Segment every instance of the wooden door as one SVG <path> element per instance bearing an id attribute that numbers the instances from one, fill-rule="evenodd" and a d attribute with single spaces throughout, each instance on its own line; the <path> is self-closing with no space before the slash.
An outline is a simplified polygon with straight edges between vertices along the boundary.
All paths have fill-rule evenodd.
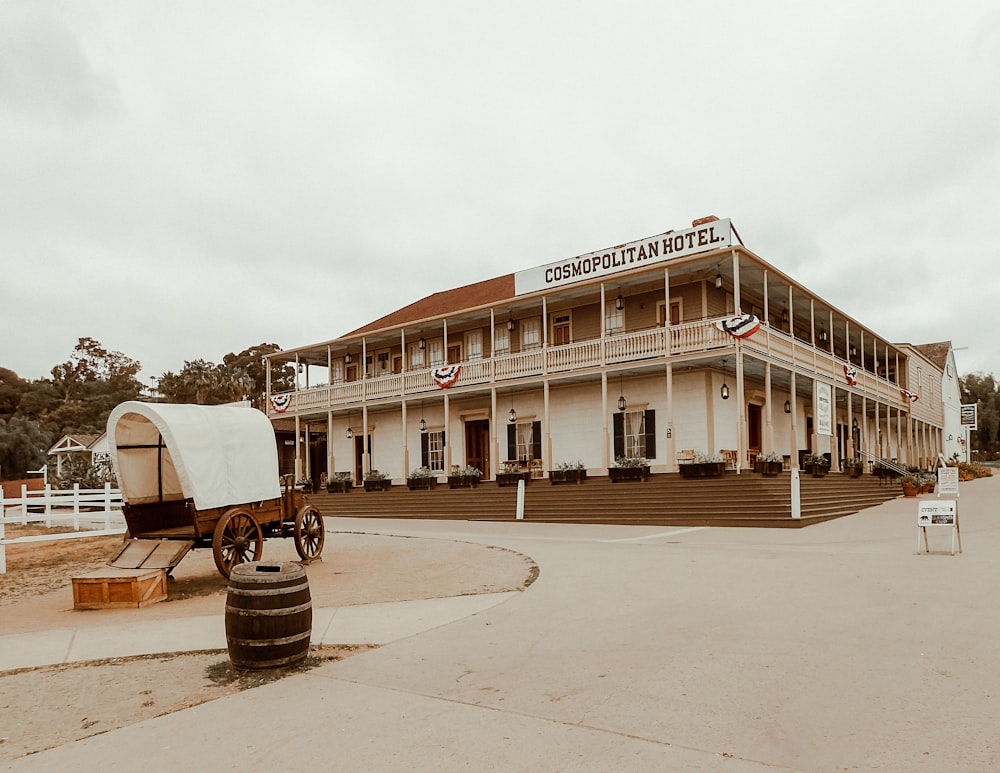
<path id="1" fill-rule="evenodd" d="M 484 419 L 480 420 L 465 421 L 465 438 L 466 464 L 480 469 L 484 478 L 488 477 L 490 473 L 490 466 L 489 447 L 490 443 L 489 428 L 489 420 Z"/>

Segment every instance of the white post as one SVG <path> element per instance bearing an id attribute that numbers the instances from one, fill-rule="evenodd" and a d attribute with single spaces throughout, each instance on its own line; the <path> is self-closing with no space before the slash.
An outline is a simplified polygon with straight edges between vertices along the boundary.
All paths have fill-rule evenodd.
<path id="1" fill-rule="evenodd" d="M 104 500 L 105 522 L 105 529 L 108 530 L 111 528 L 111 524 L 110 520 L 111 516 L 111 487 L 110 482 L 106 481 L 104 488 Z"/>
<path id="2" fill-rule="evenodd" d="M 79 518 L 80 514 L 80 487 L 79 482 L 75 482 L 73 489 L 73 525 L 75 531 L 80 531 L 80 526 Z"/>
<path id="3" fill-rule="evenodd" d="M 22 518 L 21 525 L 23 526 L 27 524 L 27 489 L 26 484 L 22 484 L 21 487 L 21 501 L 20 499 Z"/>
<path id="4" fill-rule="evenodd" d="M 525 483 L 522 477 L 518 480 L 518 484 L 516 506 L 516 520 L 524 520 Z"/>
<path id="5" fill-rule="evenodd" d="M 792 519 L 801 519 L 801 506 L 800 483 L 800 472 L 797 467 L 793 467 L 791 471 L 791 515 Z"/>
<path id="6" fill-rule="evenodd" d="M 5 533 L 5 512 L 4 493 L 2 485 L 0 485 L 0 574 L 6 574 Z"/>
<path id="7" fill-rule="evenodd" d="M 52 508 L 51 507 L 51 487 L 47 484 L 44 489 L 44 509 L 46 528 L 51 528 L 52 524 L 51 517 Z"/>

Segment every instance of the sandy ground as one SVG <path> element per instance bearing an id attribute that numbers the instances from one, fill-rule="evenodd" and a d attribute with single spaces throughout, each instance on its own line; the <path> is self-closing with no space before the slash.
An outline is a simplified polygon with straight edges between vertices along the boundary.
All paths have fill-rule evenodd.
<path id="1" fill-rule="evenodd" d="M 234 671 L 225 650 L 113 659 L 0 673 L 0 762 L 198 704 L 367 649 L 345 641 L 341 647 L 313 647 L 308 660 L 293 667 L 248 673 Z M 352 533 L 330 533 L 321 559 L 306 567 L 315 608 L 520 590 L 532 583 L 538 569 L 528 557 L 507 550 L 468 543 Z M 6 575 L 0 575 L 0 636 L 55 628 L 120 625 L 131 620 L 151 620 L 224 614 L 228 582 L 217 572 L 210 550 L 194 550 L 185 557 L 170 578 L 167 599 L 140 609 L 74 610 L 71 579 L 103 566 L 122 544 L 119 536 L 8 545 Z M 291 540 L 273 539 L 265 542 L 263 560 L 298 560 Z M 7 526 L 7 538 L 40 532 L 36 527 Z"/>

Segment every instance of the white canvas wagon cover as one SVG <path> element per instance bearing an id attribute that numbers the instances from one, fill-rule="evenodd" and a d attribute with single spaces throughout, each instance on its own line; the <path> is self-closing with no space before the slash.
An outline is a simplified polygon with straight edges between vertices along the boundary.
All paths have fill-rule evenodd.
<path id="1" fill-rule="evenodd" d="M 108 417 L 107 432 L 109 448 L 123 498 L 128 504 L 135 504 L 192 499 L 197 509 L 202 510 L 273 499 L 281 497 L 275 436 L 271 423 L 263 413 L 248 406 L 211 406 L 128 401 L 117 406 Z"/>

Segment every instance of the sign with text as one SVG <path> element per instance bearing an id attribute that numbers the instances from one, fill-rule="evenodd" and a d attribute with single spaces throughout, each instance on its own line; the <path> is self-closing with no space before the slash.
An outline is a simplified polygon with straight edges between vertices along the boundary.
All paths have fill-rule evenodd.
<path id="1" fill-rule="evenodd" d="M 977 404 L 962 404 L 960 407 L 960 422 L 961 426 L 968 427 L 973 430 L 977 430 Z"/>
<path id="2" fill-rule="evenodd" d="M 918 504 L 918 526 L 922 527 L 933 526 L 955 526 L 956 520 L 956 502 L 952 500 L 940 500 L 936 501 L 923 501 Z"/>
<path id="3" fill-rule="evenodd" d="M 611 276 L 624 271 L 689 255 L 729 247 L 732 243 L 732 228 L 730 219 L 721 219 L 680 231 L 672 231 L 568 259 L 521 271 L 515 273 L 515 294 L 520 295 L 602 276 Z"/>
<path id="4" fill-rule="evenodd" d="M 957 467 L 940 467 L 938 470 L 938 494 L 953 494 L 958 496 L 959 492 L 959 471 Z"/>
<path id="5" fill-rule="evenodd" d="M 833 435 L 832 416 L 832 394 L 831 385 L 817 381 L 815 384 L 814 399 L 815 411 L 815 433 L 822 435 Z"/>

